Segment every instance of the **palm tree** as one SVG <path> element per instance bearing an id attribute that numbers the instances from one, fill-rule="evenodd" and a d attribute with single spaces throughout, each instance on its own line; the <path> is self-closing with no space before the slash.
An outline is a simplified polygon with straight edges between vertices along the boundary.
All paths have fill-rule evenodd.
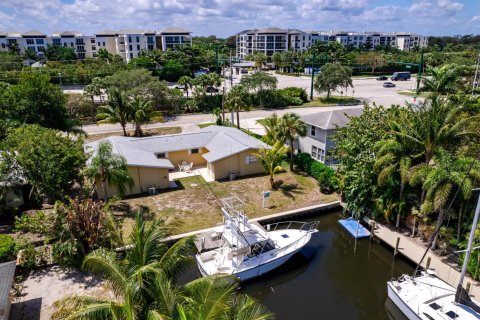
<path id="1" fill-rule="evenodd" d="M 54 304 L 56 309 L 52 319 L 67 319 L 71 320 L 90 319 L 145 319 L 149 320 L 162 319 L 253 319 L 270 319 L 271 315 L 254 300 L 242 297 L 238 299 L 235 293 L 238 285 L 228 276 L 217 276 L 200 278 L 181 286 L 176 285 L 176 278 L 180 272 L 190 265 L 192 261 L 191 255 L 194 251 L 193 238 L 187 237 L 168 247 L 163 240 L 168 234 L 161 221 L 154 221 L 148 228 L 143 220 L 142 215 L 138 213 L 134 228 L 130 237 L 131 241 L 123 258 L 119 257 L 118 253 L 102 249 L 93 252 L 85 258 L 83 266 L 86 270 L 103 275 L 112 287 L 116 298 L 112 300 L 74 296 L 58 301 Z"/>
<path id="2" fill-rule="evenodd" d="M 226 99 L 224 103 L 227 108 L 232 111 L 236 112 L 237 120 L 237 128 L 240 129 L 240 118 L 239 114 L 240 110 L 246 109 L 247 107 L 248 92 L 246 90 L 244 86 L 240 85 L 235 85 L 237 86 L 232 87 L 231 91 L 227 95 Z"/>
<path id="3" fill-rule="evenodd" d="M 247 60 L 254 61 L 256 69 L 258 70 L 262 70 L 261 69 L 266 62 L 268 58 L 268 56 L 262 52 L 256 51 L 251 55 L 247 56 L 245 59 Z"/>
<path id="4" fill-rule="evenodd" d="M 127 164 L 125 159 L 123 156 L 113 153 L 112 148 L 112 144 L 108 141 L 100 142 L 88 168 L 87 167 L 86 174 L 88 177 L 95 178 L 99 176 L 101 181 L 105 203 L 108 199 L 107 189 L 106 186 L 106 181 L 110 185 L 116 186 L 121 196 L 125 193 L 125 186 L 133 187 L 133 181 L 129 174 Z"/>
<path id="5" fill-rule="evenodd" d="M 122 92 L 116 89 L 111 89 L 108 93 L 109 98 L 108 105 L 99 107 L 99 113 L 97 114 L 97 118 L 102 120 L 97 123 L 120 123 L 123 130 L 124 136 L 127 136 L 126 130 L 126 126 L 129 119 L 131 113 L 127 99 L 126 95 Z"/>
<path id="6" fill-rule="evenodd" d="M 143 132 L 141 126 L 148 123 L 152 121 L 156 121 L 163 122 L 163 118 L 161 112 L 153 110 L 152 101 L 150 100 L 145 100 L 140 96 L 135 96 L 132 101 L 130 101 L 129 105 L 131 112 L 131 118 L 135 126 L 135 136 L 142 136 Z"/>
<path id="7" fill-rule="evenodd" d="M 183 76 L 181 77 L 180 77 L 177 83 L 184 86 L 184 91 L 186 92 L 187 98 L 188 100 L 189 91 L 189 87 L 190 89 L 193 83 L 193 79 L 191 77 L 187 76 Z"/>
<path id="8" fill-rule="evenodd" d="M 440 228 L 446 214 L 446 204 L 453 193 L 455 187 L 460 189 L 463 199 L 466 200 L 471 196 L 473 184 L 475 180 L 480 180 L 480 165 L 477 163 L 472 164 L 473 159 L 460 157 L 456 159 L 441 147 L 435 154 L 428 164 L 423 163 L 413 167 L 410 179 L 410 183 L 413 185 L 421 184 L 426 193 L 425 200 L 420 207 L 423 214 L 438 213 L 436 225 L 436 231 Z M 438 232 L 431 243 L 431 247 L 435 249 L 438 236 Z"/>
<path id="9" fill-rule="evenodd" d="M 387 187 L 390 178 L 399 181 L 400 186 L 398 198 L 398 203 L 395 204 L 396 218 L 396 228 L 399 228 L 400 222 L 400 218 L 404 211 L 406 206 L 406 202 L 404 198 L 405 190 L 409 180 L 409 171 L 412 164 L 412 160 L 410 156 L 410 149 L 395 139 L 386 139 L 378 142 L 375 147 L 376 151 L 377 159 L 374 164 L 374 170 L 378 172 L 378 185 L 383 188 Z"/>
<path id="10" fill-rule="evenodd" d="M 268 144 L 271 145 L 275 144 L 278 141 L 285 141 L 283 134 L 280 129 L 280 119 L 276 113 L 273 113 L 273 115 L 269 117 L 263 119 L 257 120 L 258 124 L 262 125 L 266 133 L 262 138 L 263 141 Z"/>
<path id="11" fill-rule="evenodd" d="M 294 141 L 300 137 L 306 136 L 307 128 L 306 124 L 301 119 L 299 115 L 295 113 L 290 112 L 283 115 L 279 122 L 280 127 L 279 131 L 283 133 L 285 140 L 289 142 L 290 148 L 290 170 L 293 171 L 294 153 Z"/>
<path id="12" fill-rule="evenodd" d="M 422 76 L 421 79 L 423 84 L 420 90 L 426 92 L 430 92 L 432 96 L 442 95 L 451 93 L 455 93 L 462 85 L 461 76 L 461 69 L 456 65 L 446 64 L 440 67 L 431 67 L 427 69 L 427 73 L 430 76 Z"/>
<path id="13" fill-rule="evenodd" d="M 208 73 L 209 81 L 209 85 L 215 88 L 221 85 L 221 80 L 220 76 L 216 73 L 210 73 L 209 75 Z M 213 90 L 210 91 L 211 95 L 213 95 Z"/>
<path id="14" fill-rule="evenodd" d="M 277 141 L 271 148 L 267 149 L 260 149 L 258 153 L 254 154 L 265 169 L 266 173 L 270 175 L 270 182 L 272 190 L 275 186 L 274 175 L 277 173 L 282 171 L 284 169 L 280 165 L 281 161 L 285 156 L 287 152 L 287 147 L 281 141 Z"/>

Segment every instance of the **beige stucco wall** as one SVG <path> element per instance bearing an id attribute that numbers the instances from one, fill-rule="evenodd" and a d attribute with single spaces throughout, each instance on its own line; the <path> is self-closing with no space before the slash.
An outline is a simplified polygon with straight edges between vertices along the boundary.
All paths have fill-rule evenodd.
<path id="1" fill-rule="evenodd" d="M 230 172 L 234 172 L 237 177 L 242 176 L 264 173 L 264 169 L 259 162 L 250 164 L 246 164 L 246 156 L 255 156 L 253 155 L 259 151 L 255 149 L 251 149 L 243 152 L 215 162 L 211 163 L 214 181 L 215 180 L 225 179 L 229 177 Z"/>
<path id="2" fill-rule="evenodd" d="M 209 151 L 205 148 L 199 148 L 200 153 L 194 154 L 189 154 L 189 150 L 185 150 L 169 152 L 168 153 L 167 159 L 178 169 L 178 163 L 179 165 L 182 161 L 186 161 L 188 163 L 194 162 L 193 163 L 193 165 L 196 166 L 206 165 L 206 161 L 203 157 L 202 154 L 206 153 Z"/>
<path id="3" fill-rule="evenodd" d="M 129 173 L 133 180 L 134 184 L 132 188 L 127 188 L 125 195 L 129 195 L 138 194 L 144 192 L 148 192 L 149 187 L 154 187 L 158 189 L 163 189 L 168 188 L 169 184 L 169 176 L 168 169 L 164 168 L 151 168 L 145 167 L 129 166 L 128 169 Z M 100 178 L 96 178 L 96 185 L 98 196 L 99 198 L 103 198 L 104 194 Z M 113 186 L 107 184 L 107 196 L 110 197 L 118 193 L 117 187 Z"/>

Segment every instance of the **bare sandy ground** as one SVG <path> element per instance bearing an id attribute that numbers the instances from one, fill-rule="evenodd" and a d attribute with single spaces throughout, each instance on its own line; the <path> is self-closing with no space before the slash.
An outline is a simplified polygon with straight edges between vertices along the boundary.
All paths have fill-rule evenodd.
<path id="1" fill-rule="evenodd" d="M 53 303 L 58 300 L 73 295 L 86 295 L 100 297 L 113 297 L 113 296 L 107 285 L 97 277 L 74 269 L 63 269 L 57 266 L 53 266 L 33 272 L 23 283 L 23 296 L 17 299 L 12 303 L 10 315 L 10 320 L 49 320 L 54 310 Z"/>

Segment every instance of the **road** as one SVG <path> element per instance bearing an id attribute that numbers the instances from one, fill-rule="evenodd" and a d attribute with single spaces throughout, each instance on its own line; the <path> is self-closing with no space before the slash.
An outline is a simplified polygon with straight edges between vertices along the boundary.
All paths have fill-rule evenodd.
<path id="1" fill-rule="evenodd" d="M 399 91 L 412 89 L 415 85 L 415 80 L 400 82 L 396 82 L 397 88 L 382 88 L 383 81 L 376 81 L 375 79 L 368 78 L 364 79 L 353 79 L 354 88 L 347 91 L 347 95 L 364 100 L 370 103 L 374 102 L 378 105 L 389 106 L 393 104 L 398 104 L 402 105 L 407 101 L 413 102 L 413 98 L 408 96 L 398 94 Z M 281 116 L 287 112 L 294 112 L 300 115 L 304 115 L 326 110 L 331 110 L 349 108 L 342 106 L 334 106 L 332 107 L 309 107 L 288 109 L 270 110 L 256 110 L 240 113 L 240 122 L 242 127 L 256 131 L 260 130 L 260 127 L 255 120 L 269 116 L 274 112 Z M 178 126 L 182 127 L 183 132 L 190 132 L 195 130 L 198 124 L 202 123 L 215 121 L 213 114 L 188 114 L 171 118 L 167 118 L 165 123 L 155 123 L 144 126 L 150 128 Z M 283 88 L 292 86 L 305 88 L 308 94 L 310 91 L 310 78 L 306 77 L 296 77 L 279 75 L 275 75 L 278 79 L 278 88 Z M 89 134 L 121 131 L 121 125 L 103 124 L 101 125 L 88 125 L 82 127 Z M 234 79 L 234 84 L 238 83 L 240 79 L 236 76 Z M 226 116 L 230 118 L 231 114 Z M 341 93 L 333 93 L 339 95 Z"/>

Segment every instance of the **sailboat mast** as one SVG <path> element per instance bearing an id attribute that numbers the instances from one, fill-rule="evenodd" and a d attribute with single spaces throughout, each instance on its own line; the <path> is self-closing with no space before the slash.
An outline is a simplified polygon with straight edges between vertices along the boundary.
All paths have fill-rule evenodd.
<path id="1" fill-rule="evenodd" d="M 472 227 L 469 237 L 467 248 L 464 259 L 460 276 L 459 283 L 457 289 L 461 288 L 465 277 L 471 252 L 472 250 L 475 233 L 476 227 L 477 227 L 480 213 L 480 194 L 479 194 L 476 206 Z M 459 302 L 458 299 L 459 299 L 458 295 L 456 295 L 455 300 L 455 302 Z M 480 189 L 474 189 L 476 190 L 480 190 Z"/>

